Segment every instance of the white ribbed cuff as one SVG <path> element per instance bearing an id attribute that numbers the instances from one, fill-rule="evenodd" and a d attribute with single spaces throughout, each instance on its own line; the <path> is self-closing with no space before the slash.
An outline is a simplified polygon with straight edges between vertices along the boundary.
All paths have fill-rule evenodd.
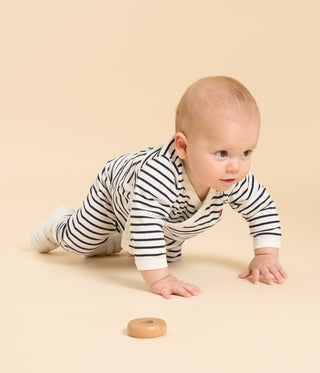
<path id="1" fill-rule="evenodd" d="M 164 256 L 158 257 L 151 257 L 145 258 L 147 257 L 135 257 L 135 262 L 138 270 L 151 270 L 160 269 L 168 267 L 166 256 L 165 254 Z"/>
<path id="2" fill-rule="evenodd" d="M 262 235 L 253 238 L 254 248 L 255 249 L 266 247 L 270 247 L 279 248 L 280 250 L 281 244 L 281 236 L 266 235 Z"/>

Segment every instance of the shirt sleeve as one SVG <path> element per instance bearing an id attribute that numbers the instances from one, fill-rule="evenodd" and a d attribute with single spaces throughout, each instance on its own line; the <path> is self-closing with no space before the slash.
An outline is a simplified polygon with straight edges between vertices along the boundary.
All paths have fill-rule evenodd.
<path id="1" fill-rule="evenodd" d="M 272 200 L 265 187 L 257 182 L 254 176 L 250 173 L 248 173 L 245 179 L 241 182 L 235 185 L 228 197 L 228 202 L 233 209 L 242 215 L 249 224 L 250 233 L 253 237 L 254 245 L 254 249 L 265 247 L 273 247 L 280 248 L 281 240 L 281 229 L 280 222 L 274 201 Z"/>
<path id="2" fill-rule="evenodd" d="M 174 172 L 169 160 L 164 157 L 149 160 L 142 166 L 137 176 L 130 212 L 128 228 L 130 231 L 129 235 L 130 239 L 128 243 L 135 257 L 135 262 L 138 270 L 147 270 L 158 269 L 167 267 L 166 247 L 163 229 L 164 223 L 170 212 L 171 206 L 177 196 L 177 191 Z"/>

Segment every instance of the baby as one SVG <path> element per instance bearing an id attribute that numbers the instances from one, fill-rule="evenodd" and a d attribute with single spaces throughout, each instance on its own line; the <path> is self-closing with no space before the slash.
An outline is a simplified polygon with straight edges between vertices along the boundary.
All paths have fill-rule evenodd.
<path id="1" fill-rule="evenodd" d="M 260 115 L 258 107 L 250 92 L 237 80 L 221 76 L 214 76 L 201 79 L 190 86 L 181 99 L 176 112 L 176 134 L 163 145 L 124 155 L 107 162 L 96 178 L 81 208 L 76 213 L 71 207 L 63 206 L 51 214 L 34 232 L 31 239 L 34 248 L 40 252 L 48 252 L 60 246 L 68 251 L 89 256 L 98 255 L 110 255 L 123 249 L 134 256 L 136 265 L 146 283 L 154 292 L 170 300 L 172 294 L 188 297 L 198 295 L 201 291 L 197 286 L 180 281 L 169 272 L 168 263 L 180 260 L 182 243 L 187 239 L 193 237 L 211 227 L 221 220 L 223 205 L 227 203 L 247 220 L 254 243 L 255 255 L 248 268 L 238 276 L 243 279 L 251 276 L 255 285 L 262 275 L 268 284 L 282 283 L 287 276 L 278 259 L 281 234 L 280 222 L 274 203 L 266 190 L 249 171 L 252 154 L 257 145 L 260 126 Z"/>

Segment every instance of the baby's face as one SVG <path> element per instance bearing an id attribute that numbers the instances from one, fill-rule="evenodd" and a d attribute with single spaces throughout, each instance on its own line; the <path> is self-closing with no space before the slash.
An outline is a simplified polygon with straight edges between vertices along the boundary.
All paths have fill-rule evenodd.
<path id="1" fill-rule="evenodd" d="M 220 191 L 225 191 L 244 178 L 249 172 L 252 154 L 258 142 L 260 124 L 258 116 L 244 112 L 234 115 L 224 112 L 217 115 L 206 115 L 197 126 L 197 130 L 186 136 L 186 150 L 184 156 L 180 157 L 183 161 L 189 179 L 200 199 L 204 198 L 210 188 Z"/>

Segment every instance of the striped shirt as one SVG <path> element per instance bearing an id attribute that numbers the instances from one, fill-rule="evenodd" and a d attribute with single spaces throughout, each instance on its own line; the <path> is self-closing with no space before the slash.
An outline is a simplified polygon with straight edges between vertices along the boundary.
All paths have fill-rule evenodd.
<path id="1" fill-rule="evenodd" d="M 173 137 L 166 144 L 121 156 L 110 161 L 105 165 L 99 174 L 91 190 L 91 206 L 104 206 L 104 210 L 99 214 L 109 218 L 96 220 L 97 229 L 103 225 L 104 230 L 109 223 L 110 230 L 123 232 L 122 245 L 123 249 L 134 255 L 136 264 L 139 270 L 157 269 L 167 267 L 167 262 L 177 261 L 181 255 L 181 245 L 187 239 L 195 236 L 211 227 L 221 220 L 223 207 L 227 203 L 245 218 L 249 224 L 250 232 L 254 240 L 254 248 L 265 247 L 280 247 L 281 228 L 275 205 L 264 186 L 258 183 L 254 176 L 250 173 L 241 181 L 226 191 L 217 191 L 211 188 L 204 201 L 200 201 L 187 177 L 182 162 L 175 152 Z"/>

